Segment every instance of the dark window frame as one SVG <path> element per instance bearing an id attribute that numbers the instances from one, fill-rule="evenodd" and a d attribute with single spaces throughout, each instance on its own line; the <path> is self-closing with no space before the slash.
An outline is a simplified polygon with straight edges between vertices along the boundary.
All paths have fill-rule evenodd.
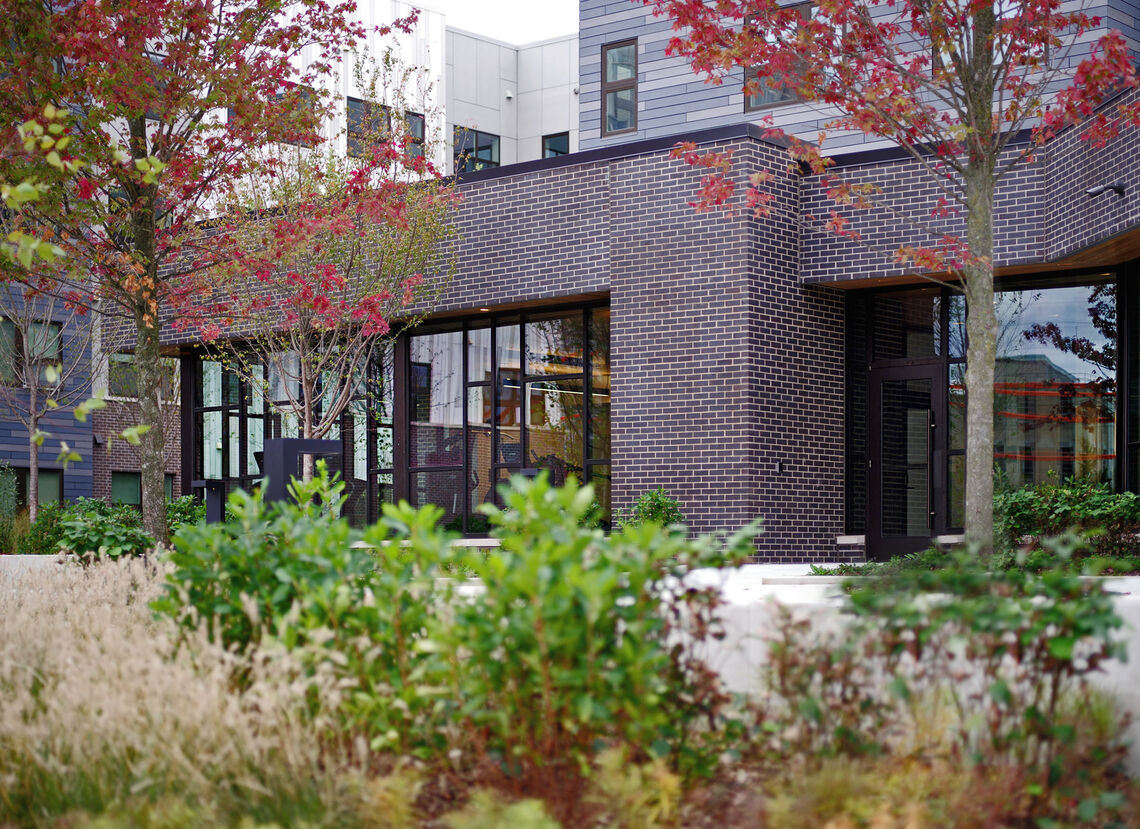
<path id="1" fill-rule="evenodd" d="M 345 96 L 345 116 L 346 154 L 352 158 L 364 158 L 362 141 L 367 140 L 370 133 L 382 134 L 392 134 L 392 110 L 389 106 L 353 96 Z M 422 113 L 408 110 L 403 113 L 406 134 L 411 138 L 408 143 L 409 153 L 412 157 L 423 157 L 426 135 L 426 116 Z M 354 127 L 365 129 L 365 134 L 353 135 Z"/>
<path id="2" fill-rule="evenodd" d="M 569 131 L 565 131 L 543 136 L 541 146 L 542 158 L 547 158 L 558 157 L 570 154 L 570 140 L 569 142 L 570 135 Z M 565 151 L 555 149 L 550 146 L 551 139 L 560 139 L 565 137 L 566 147 Z"/>
<path id="3" fill-rule="evenodd" d="M 130 470 L 112 470 L 111 475 L 111 503 L 114 505 L 123 504 L 141 509 L 141 472 Z M 127 501 L 118 501 L 114 500 L 114 482 L 115 476 L 123 476 L 126 475 L 132 476 L 138 480 L 140 497 L 138 503 Z M 176 497 L 174 494 L 175 474 L 164 471 L 164 496 L 168 502 Z"/>
<path id="4" fill-rule="evenodd" d="M 501 147 L 502 139 L 500 135 L 455 124 L 453 131 L 453 156 L 454 172 L 458 174 L 477 171 L 501 166 Z M 478 156 L 480 144 L 483 138 L 493 139 L 494 159 L 486 158 Z M 467 152 L 470 147 L 474 152 Z"/>
<path id="5" fill-rule="evenodd" d="M 785 86 L 777 89 L 784 96 L 778 100 L 759 103 L 753 103 L 759 94 L 749 94 L 745 89 L 744 98 L 744 113 L 760 112 L 800 102 L 804 100 L 796 91 Z M 801 18 L 805 21 L 809 20 L 815 5 L 813 1 L 788 4 L 788 8 L 799 9 Z M 758 76 L 757 69 L 753 66 L 745 68 L 744 82 L 746 87 L 750 81 L 755 81 L 759 84 L 765 84 Z"/>
<path id="6" fill-rule="evenodd" d="M 138 398 L 136 390 L 126 394 L 120 394 L 121 389 L 115 389 L 112 377 L 116 374 L 113 363 L 130 364 L 130 376 L 135 377 L 134 362 L 134 354 L 130 352 L 115 352 L 106 357 L 106 379 L 105 390 L 107 399 L 126 402 L 136 402 Z M 160 357 L 160 365 L 168 369 L 168 373 L 164 373 L 164 382 L 160 385 L 159 392 L 160 401 L 164 403 L 175 403 L 179 400 L 180 378 L 180 363 L 178 359 L 173 357 Z"/>
<path id="7" fill-rule="evenodd" d="M 20 325 L 8 319 L 0 319 L 0 335 L 7 339 L 7 332 L 11 332 L 11 340 L 0 347 L 0 384 L 15 388 L 26 387 L 18 375 L 17 366 L 22 368 L 25 360 L 24 343 Z M 32 326 L 49 326 L 53 331 L 55 350 L 51 355 L 40 355 L 34 358 L 34 362 L 42 372 L 47 366 L 63 362 L 63 323 L 50 320 L 36 320 L 31 322 Z M 40 386 L 53 386 L 45 379 L 41 379 Z"/>
<path id="8" fill-rule="evenodd" d="M 636 37 L 605 44 L 601 47 L 601 93 L 600 97 L 601 137 L 607 137 L 633 133 L 638 130 L 638 108 L 639 98 L 638 93 L 639 57 L 637 52 L 638 40 Z M 633 95 L 633 111 L 632 126 L 623 129 L 611 131 L 607 129 L 607 98 L 609 94 L 632 89 Z M 608 51 L 633 46 L 634 70 L 631 78 L 609 81 L 606 76 L 606 63 Z"/>
<path id="9" fill-rule="evenodd" d="M 595 322 L 598 312 L 611 310 L 607 300 L 538 307 L 521 312 L 486 313 L 461 319 L 427 323 L 402 338 L 406 343 L 412 337 L 459 331 L 464 332 L 462 425 L 458 427 L 463 447 L 458 464 L 417 463 L 411 456 L 396 460 L 395 493 L 397 498 L 413 500 L 417 475 L 453 472 L 463 483 L 471 480 L 471 454 L 466 443 L 472 427 L 466 394 L 471 388 L 483 387 L 489 390 L 490 410 L 493 414 L 490 471 L 491 480 L 503 480 L 509 475 L 536 466 L 529 439 L 532 427 L 527 418 L 528 402 L 543 391 L 542 384 L 563 381 L 581 381 L 584 401 L 590 401 L 594 390 L 593 366 Z M 579 370 L 566 373 L 528 373 L 525 364 L 527 357 L 527 326 L 529 322 L 561 314 L 581 315 L 584 333 L 582 365 Z M 593 442 L 596 437 L 589 404 L 583 407 L 582 456 L 571 471 L 580 472 L 587 482 L 599 478 L 612 479 L 612 442 L 609 453 L 595 456 Z M 411 348 L 405 347 L 396 366 L 397 391 L 404 389 L 405 403 L 395 408 L 399 422 L 394 423 L 397 444 L 408 448 L 412 443 L 412 376 L 415 363 L 411 359 Z M 466 335 L 469 330 L 490 329 L 491 379 L 471 379 Z M 519 369 L 503 369 L 497 361 L 499 332 L 505 327 L 518 327 Z M 486 528 L 471 526 L 474 513 L 468 492 L 459 517 L 465 535 L 476 537 L 486 534 Z M 518 444 L 500 442 L 499 430 L 502 426 L 519 429 Z M 510 405 L 503 405 L 503 388 L 518 388 L 517 401 L 513 396 Z M 517 406 L 518 423 L 502 419 Z M 514 381 L 518 386 L 506 386 L 505 380 Z"/>
<path id="10" fill-rule="evenodd" d="M 15 478 L 16 486 L 16 511 L 26 510 L 28 506 L 28 477 L 31 470 L 27 467 L 13 467 L 9 467 Z M 41 485 L 40 493 L 41 507 L 44 503 L 42 492 L 42 483 L 45 473 L 58 474 L 59 484 L 59 493 L 58 498 L 45 503 L 59 503 L 64 502 L 65 471 L 57 468 L 46 468 L 41 466 L 38 471 Z"/>
<path id="11" fill-rule="evenodd" d="M 366 407 L 367 460 L 366 505 L 356 515 L 372 523 L 380 518 L 380 503 L 410 498 L 415 474 L 452 471 L 467 482 L 473 461 L 466 447 L 453 465 L 414 464 L 409 456 L 412 413 L 410 403 L 415 374 L 410 345 L 413 337 L 450 330 L 466 332 L 483 328 L 490 329 L 491 373 L 483 377 L 469 376 L 469 348 L 463 347 L 462 439 L 466 443 L 471 422 L 466 392 L 475 387 L 485 387 L 496 422 L 501 415 L 500 391 L 502 370 L 493 355 L 497 354 L 496 329 L 501 324 L 520 326 L 520 359 L 525 359 L 526 321 L 556 313 L 580 314 L 586 326 L 584 344 L 587 363 L 570 373 L 528 375 L 519 367 L 519 418 L 527 417 L 522 393 L 541 392 L 540 384 L 554 380 L 581 380 L 585 405 L 596 387 L 593 375 L 595 348 L 602 312 L 611 309 L 607 299 L 591 299 L 578 302 L 553 304 L 518 312 L 484 313 L 450 321 L 437 320 L 398 335 L 390 352 L 373 363 L 369 370 L 370 394 L 389 398 L 383 413 L 374 404 Z M 250 385 L 220 367 L 221 396 L 207 407 L 203 398 L 204 365 L 208 362 L 221 366 L 203 349 L 183 352 L 182 378 L 183 414 L 182 424 L 183 488 L 189 480 L 205 478 L 205 416 L 219 412 L 221 420 L 221 479 L 228 491 L 235 487 L 253 488 L 262 477 L 249 458 L 250 423 L 261 419 L 264 438 L 281 436 L 271 414 L 254 411 Z M 598 480 L 608 488 L 612 475 L 612 448 L 608 432 L 595 431 L 590 407 L 586 404 L 583 410 L 582 458 L 574 462 L 587 480 Z M 528 426 L 521 423 L 517 453 L 509 458 L 500 456 L 497 431 L 493 427 L 489 471 L 495 481 L 524 467 Z M 472 508 L 468 498 L 462 521 L 469 535 L 486 534 L 486 527 L 471 527 Z M 378 444 L 381 433 L 388 435 L 390 447 L 382 459 Z M 341 435 L 345 436 L 354 412 L 349 408 L 341 422 Z M 238 454 L 237 464 L 231 464 L 231 443 Z M 228 376 L 234 383 L 234 394 L 227 393 Z M 420 386 L 431 384 L 422 376 Z M 605 337 L 608 355 L 608 321 Z M 607 442 L 593 442 L 604 435 Z"/>

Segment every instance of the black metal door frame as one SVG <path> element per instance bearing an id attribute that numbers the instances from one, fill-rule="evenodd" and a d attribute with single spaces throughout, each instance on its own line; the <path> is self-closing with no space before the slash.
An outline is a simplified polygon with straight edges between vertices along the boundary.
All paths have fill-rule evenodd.
<path id="1" fill-rule="evenodd" d="M 944 359 L 937 358 L 904 365 L 869 369 L 867 390 L 868 400 L 868 492 L 866 538 L 867 558 L 883 559 L 924 549 L 946 525 L 945 466 L 947 368 Z M 925 536 L 884 536 L 882 524 L 883 491 L 882 458 L 884 443 L 882 431 L 882 388 L 885 381 L 928 379 L 931 385 L 927 448 L 928 523 L 929 533 Z"/>

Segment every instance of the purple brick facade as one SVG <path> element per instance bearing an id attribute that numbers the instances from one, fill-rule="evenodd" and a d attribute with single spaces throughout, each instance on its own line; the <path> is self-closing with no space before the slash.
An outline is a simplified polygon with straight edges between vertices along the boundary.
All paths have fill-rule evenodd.
<path id="1" fill-rule="evenodd" d="M 1108 251 L 1092 249 L 1140 226 L 1140 130 L 1126 127 L 1118 138 L 1099 148 L 1082 139 L 1080 126 L 1070 128 L 1004 177 L 998 188 L 994 214 L 995 266 L 1013 273 L 1115 265 L 1140 254 L 1135 246 L 1121 244 Z M 837 159 L 836 174 L 852 184 L 874 184 L 881 188 L 874 209 L 836 208 L 815 176 L 803 179 L 802 281 L 851 287 L 873 286 L 875 281 L 913 278 L 914 269 L 895 263 L 893 253 L 902 244 L 934 245 L 942 233 L 965 235 L 964 219 L 959 214 L 943 218 L 931 215 L 941 193 L 930 175 L 910 158 L 864 161 L 859 153 Z M 839 237 L 821 227 L 833 208 L 850 221 L 849 227 L 861 235 L 859 242 Z M 1088 189 L 1103 184 L 1122 184 L 1126 190 L 1123 198 L 1110 193 L 1090 198 Z M 1006 153 L 1008 161 L 1023 145 Z"/>
<path id="2" fill-rule="evenodd" d="M 796 217 L 801 183 L 786 174 L 777 180 L 778 204 L 769 219 L 695 213 L 688 203 L 699 180 L 661 149 L 608 160 L 474 180 L 464 186 L 458 272 L 439 308 L 448 313 L 608 295 L 613 316 L 611 339 L 614 508 L 627 505 L 642 491 L 661 485 L 681 501 L 693 530 L 734 529 L 759 514 L 767 524 L 758 552 L 768 560 L 830 559 L 843 524 L 843 301 L 840 292 L 800 284 Z M 759 165 L 780 165 L 783 150 L 747 138 L 733 142 L 742 176 Z"/>
<path id="3" fill-rule="evenodd" d="M 848 213 L 864 240 L 859 244 L 821 231 L 818 220 L 831 209 L 816 179 L 787 173 L 786 153 L 743 126 L 704 135 L 705 146 L 732 147 L 739 181 L 758 169 L 774 170 L 772 214 L 759 220 L 747 214 L 697 214 L 690 206 L 699 175 L 668 156 L 671 141 L 649 142 L 487 171 L 463 180 L 456 273 L 435 313 L 444 316 L 607 300 L 611 308 L 612 426 L 612 503 L 620 509 L 645 490 L 662 485 L 679 499 L 694 531 L 733 529 L 759 515 L 767 527 L 756 552 L 767 561 L 833 560 L 863 555 L 861 543 L 836 544 L 844 532 L 863 533 L 867 499 L 866 293 L 840 290 L 919 280 L 890 257 L 899 244 L 926 242 L 908 220 L 924 223 L 935 233 L 961 232 L 961 218 L 931 218 L 938 191 L 914 161 L 854 154 L 840 170 L 847 179 L 881 185 L 883 208 Z M 1132 132 L 1104 151 L 1087 146 L 1073 129 L 1006 178 L 999 191 L 995 223 L 997 265 L 1011 273 L 1075 271 L 1079 267 L 1106 267 L 1140 255 L 1127 232 L 1140 225 L 1140 132 Z M 1092 199 L 1084 192 L 1093 185 L 1120 182 L 1126 187 L 1125 199 L 1109 194 Z"/>

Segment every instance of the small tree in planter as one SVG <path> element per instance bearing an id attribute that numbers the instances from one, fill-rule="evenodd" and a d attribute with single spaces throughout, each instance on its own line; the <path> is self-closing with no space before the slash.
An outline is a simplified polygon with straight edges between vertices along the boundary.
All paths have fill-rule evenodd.
<path id="1" fill-rule="evenodd" d="M 334 432 L 346 410 L 368 397 L 368 368 L 383 357 L 397 329 L 412 325 L 432 308 L 452 274 L 455 230 L 452 219 L 459 200 L 453 183 L 447 182 L 429 160 L 433 154 L 431 137 L 412 134 L 403 115 L 405 107 L 368 104 L 363 116 L 349 116 L 348 155 L 296 148 L 275 176 L 249 183 L 226 205 L 231 237 L 241 241 L 241 254 L 218 270 L 223 297 L 219 306 L 235 319 L 238 338 L 213 346 L 213 353 L 251 386 L 277 414 L 295 423 L 299 438 L 320 439 Z M 374 75 L 364 86 L 375 99 L 385 97 Z M 304 457 L 304 480 L 312 477 L 313 458 Z M 395 62 L 388 56 L 380 64 L 390 72 Z"/>

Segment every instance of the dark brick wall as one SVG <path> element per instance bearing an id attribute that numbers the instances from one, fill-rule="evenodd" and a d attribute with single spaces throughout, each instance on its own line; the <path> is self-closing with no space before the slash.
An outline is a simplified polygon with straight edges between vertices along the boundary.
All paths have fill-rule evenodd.
<path id="1" fill-rule="evenodd" d="M 98 499 L 109 501 L 111 497 L 111 472 L 139 472 L 139 448 L 115 436 L 128 427 L 137 425 L 140 421 L 137 403 L 113 400 L 92 415 L 92 426 L 96 439 L 91 455 L 93 467 L 89 494 Z M 174 496 L 181 494 L 181 432 L 179 426 L 179 408 L 175 405 L 165 405 L 163 415 L 166 451 L 165 472 L 174 475 Z"/>
<path id="2" fill-rule="evenodd" d="M 943 234 L 965 235 L 964 213 L 940 217 L 931 215 L 942 193 L 937 183 L 915 159 L 903 159 L 846 165 L 840 156 L 834 173 L 852 184 L 874 184 L 883 190 L 874 197 L 876 208 L 837 207 L 815 175 L 804 179 L 803 212 L 805 218 L 802 231 L 803 261 L 802 279 L 806 283 L 835 283 L 914 274 L 914 267 L 895 264 L 894 253 L 903 244 L 934 246 Z M 1045 219 L 1041 208 L 1046 185 L 1043 164 L 1039 161 L 1018 167 L 1003 179 L 998 189 L 994 216 L 995 262 L 999 267 L 1031 264 L 1043 261 L 1046 234 Z M 861 234 L 858 241 L 838 236 L 822 227 L 833 208 L 850 221 L 849 228 Z"/>
<path id="3" fill-rule="evenodd" d="M 624 160 L 613 165 L 610 246 L 614 428 L 614 504 L 623 506 L 648 487 L 664 486 L 681 501 L 693 530 L 733 529 L 760 514 L 767 523 L 758 553 L 771 562 L 834 557 L 834 538 L 842 529 L 842 303 L 836 293 L 799 284 L 795 220 L 799 182 L 785 176 L 775 181 L 779 205 L 768 219 L 695 214 L 688 205 L 697 177 L 661 153 Z M 780 151 L 753 141 L 735 146 L 740 175 L 777 160 Z"/>
<path id="4" fill-rule="evenodd" d="M 441 312 L 576 296 L 608 289 L 609 199 L 611 169 L 609 163 L 593 163 L 481 181 L 462 186 L 463 202 L 458 215 L 459 241 L 456 276 L 436 310 Z"/>
<path id="5" fill-rule="evenodd" d="M 660 151 L 640 155 L 466 183 L 460 221 L 462 235 L 456 276 L 438 310 L 449 312 L 609 293 L 613 315 L 611 338 L 614 507 L 628 505 L 641 491 L 662 485 L 680 500 L 693 530 L 733 529 L 761 514 L 767 527 L 758 552 L 768 560 L 832 559 L 843 524 L 842 486 L 843 336 L 842 297 L 829 289 L 802 286 L 798 278 L 797 213 L 799 181 L 784 175 L 777 180 L 778 207 L 768 219 L 695 213 L 689 204 L 699 177 Z M 740 179 L 761 165 L 782 166 L 782 151 L 745 138 L 735 143 Z"/>
<path id="6" fill-rule="evenodd" d="M 1021 165 L 1006 176 L 999 186 L 994 220 L 995 264 L 999 267 L 1045 267 L 1140 225 L 1140 129 L 1128 127 L 1101 149 L 1082 139 L 1082 127 L 1072 126 L 1038 152 L 1034 162 Z M 805 179 L 803 242 L 803 280 L 807 283 L 843 283 L 906 275 L 914 270 L 893 263 L 893 252 L 902 244 L 929 244 L 941 233 L 964 234 L 963 217 L 938 218 L 930 216 L 940 194 L 932 178 L 912 159 L 865 163 L 839 158 L 836 170 L 845 179 L 854 183 L 874 183 L 884 189 L 874 210 L 839 209 L 863 237 L 858 243 L 823 230 L 820 223 L 835 206 L 813 176 Z M 1125 188 L 1124 198 L 1108 193 L 1091 199 L 1086 192 L 1092 186 L 1120 182 Z M 1135 90 L 1113 104 L 1140 96 Z"/>
<path id="7" fill-rule="evenodd" d="M 1140 129 L 1126 127 L 1121 135 L 1100 149 L 1081 139 L 1081 128 L 1070 128 L 1047 147 L 1044 183 L 1048 198 L 1042 200 L 1046 236 L 1045 259 L 1054 261 L 1140 225 Z M 1086 192 L 1090 187 L 1110 183 L 1123 183 L 1126 195 L 1122 198 L 1110 192 L 1091 199 Z M 1140 97 L 1140 92 L 1133 91 L 1120 100 L 1127 101 Z"/>

